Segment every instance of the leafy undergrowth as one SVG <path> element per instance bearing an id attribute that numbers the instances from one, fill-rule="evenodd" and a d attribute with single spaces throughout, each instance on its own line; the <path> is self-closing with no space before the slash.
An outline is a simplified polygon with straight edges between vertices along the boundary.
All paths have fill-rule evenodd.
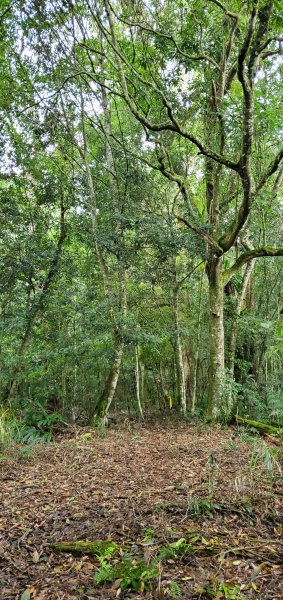
<path id="1" fill-rule="evenodd" d="M 0 567 L 0 597 L 6 600 L 14 599 L 31 600 L 142 598 L 164 600 L 172 598 L 195 599 L 239 599 L 252 598 L 280 600 L 283 596 L 282 577 L 282 492 L 281 449 L 237 431 L 192 425 L 162 426 L 155 425 L 122 430 L 108 430 L 104 435 L 98 430 L 81 430 L 75 435 L 65 435 L 56 441 L 36 447 L 31 455 L 15 460 L 11 457 L 1 461 Z M 107 552 L 93 554 L 58 551 L 53 545 L 59 542 L 72 542 L 79 540 L 95 542 L 102 539 Z"/>

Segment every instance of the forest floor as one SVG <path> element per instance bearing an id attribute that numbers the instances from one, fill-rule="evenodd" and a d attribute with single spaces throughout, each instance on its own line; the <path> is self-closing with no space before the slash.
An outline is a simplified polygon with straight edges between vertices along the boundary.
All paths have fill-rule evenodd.
<path id="1" fill-rule="evenodd" d="M 53 442 L 37 446 L 30 455 L 1 456 L 0 569 L 0 598 L 23 600 L 145 598 L 157 599 L 254 598 L 279 600 L 283 598 L 282 497 L 282 472 L 280 468 L 280 449 L 258 438 L 250 438 L 246 432 L 199 425 L 165 425 L 147 424 L 103 431 L 79 429 L 76 434 L 65 434 Z M 123 576 L 97 585 L 94 578 L 100 566 L 98 557 L 54 551 L 53 543 L 64 540 L 113 540 L 121 547 L 120 554 L 105 559 L 104 566 L 115 565 L 128 551 L 132 573 L 128 577 L 134 579 L 133 567 L 144 560 L 146 574 L 153 564 L 156 574 L 148 582 L 145 574 L 136 584 L 138 591 L 121 591 Z"/>

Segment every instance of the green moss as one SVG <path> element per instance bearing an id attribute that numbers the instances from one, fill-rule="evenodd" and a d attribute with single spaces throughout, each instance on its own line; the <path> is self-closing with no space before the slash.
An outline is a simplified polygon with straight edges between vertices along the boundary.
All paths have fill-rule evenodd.
<path id="1" fill-rule="evenodd" d="M 53 547 L 56 551 L 71 552 L 94 555 L 101 557 L 109 557 L 119 551 L 119 545 L 112 541 L 103 541 L 89 542 L 85 541 L 65 542 L 59 542 L 54 544 Z"/>
<path id="2" fill-rule="evenodd" d="M 266 424 L 237 416 L 237 422 L 255 429 L 261 433 L 265 433 L 267 434 L 274 435 L 282 433 L 282 429 Z"/>

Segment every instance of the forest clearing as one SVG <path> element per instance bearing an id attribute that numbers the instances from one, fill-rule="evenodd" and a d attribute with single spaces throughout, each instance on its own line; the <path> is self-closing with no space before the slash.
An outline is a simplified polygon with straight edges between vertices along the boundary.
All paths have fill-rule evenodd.
<path id="1" fill-rule="evenodd" d="M 51 444 L 40 445 L 31 455 L 1 463 L 1 497 L 0 534 L 1 598 L 29 600 L 139 598 L 164 599 L 237 599 L 254 598 L 279 600 L 283 597 L 282 562 L 283 558 L 282 537 L 282 449 L 240 428 L 222 429 L 203 424 L 140 425 L 132 423 L 123 428 L 102 430 L 89 429 L 63 435 Z M 109 541 L 110 553 L 96 556 L 61 552 L 54 549 L 55 542 L 73 542 L 79 540 L 92 542 Z M 107 565 L 109 579 L 95 580 Z M 122 562 L 123 570 L 112 577 L 109 572 Z M 143 563 L 137 575 L 134 566 Z"/>

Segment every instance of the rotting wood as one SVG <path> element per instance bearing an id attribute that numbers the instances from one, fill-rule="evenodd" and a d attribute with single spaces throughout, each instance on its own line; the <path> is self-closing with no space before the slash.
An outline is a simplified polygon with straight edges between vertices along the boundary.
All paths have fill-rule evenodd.
<path id="1" fill-rule="evenodd" d="M 108 551 L 110 555 L 113 554 L 119 550 L 119 545 L 112 541 L 103 540 L 99 541 L 93 542 L 84 541 L 62 542 L 58 542 L 53 545 L 53 549 L 57 551 L 68 552 L 72 553 L 72 552 L 85 554 L 96 555 L 107 555 Z"/>
<path id="2" fill-rule="evenodd" d="M 260 434 L 265 435 L 267 434 L 272 435 L 276 435 L 281 434 L 283 433 L 283 429 L 279 427 L 272 426 L 267 424 L 255 421 L 238 416 L 237 415 L 236 420 L 238 424 L 242 424 L 246 426 L 251 427 L 257 430 Z"/>

